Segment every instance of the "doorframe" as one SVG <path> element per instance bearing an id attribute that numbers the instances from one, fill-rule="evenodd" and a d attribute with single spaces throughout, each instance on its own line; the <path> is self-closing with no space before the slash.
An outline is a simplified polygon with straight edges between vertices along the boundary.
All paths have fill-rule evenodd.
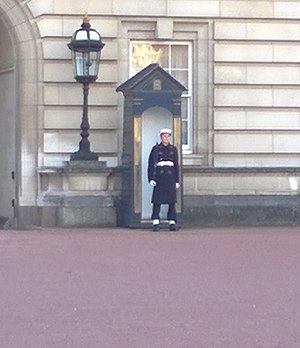
<path id="1" fill-rule="evenodd" d="M 42 46 L 41 42 L 39 43 L 40 36 L 36 21 L 29 8 L 29 4 L 21 3 L 16 0 L 11 0 L 12 6 L 8 9 L 5 1 L 0 0 L 1 20 L 0 25 L 4 27 L 9 34 L 14 53 L 14 58 L 13 62 L 15 73 L 15 182 L 15 197 L 14 218 L 18 221 L 21 214 L 23 213 L 19 211 L 30 206 L 37 208 L 37 198 L 38 180 L 36 170 L 38 166 L 38 151 L 39 129 L 42 129 L 39 125 L 39 115 L 41 102 L 39 81 L 42 81 L 42 71 L 39 67 L 42 57 Z"/>
<path id="2" fill-rule="evenodd" d="M 169 128 L 173 131 L 173 116 L 171 112 L 167 109 L 163 107 L 158 106 L 156 107 L 151 107 L 145 110 L 141 116 L 142 123 L 141 128 L 141 139 L 142 137 L 141 146 L 141 177 L 140 181 L 141 187 L 141 218 L 142 222 L 150 220 L 150 216 L 145 216 L 145 204 L 147 201 L 151 208 L 151 200 L 152 192 L 151 187 L 146 187 L 148 186 L 147 173 L 147 168 L 148 158 L 151 150 L 155 143 L 159 143 L 160 139 L 159 132 L 161 128 Z M 147 125 L 146 120 L 148 121 L 152 115 L 154 125 Z M 148 147 L 148 142 L 145 143 L 145 136 L 149 137 L 149 144 L 151 140 L 151 143 Z"/>

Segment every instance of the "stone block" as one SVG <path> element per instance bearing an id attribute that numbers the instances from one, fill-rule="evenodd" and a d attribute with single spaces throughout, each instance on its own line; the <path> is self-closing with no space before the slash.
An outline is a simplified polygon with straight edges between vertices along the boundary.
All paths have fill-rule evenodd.
<path id="1" fill-rule="evenodd" d="M 218 17 L 220 13 L 219 2 L 218 0 L 200 0 L 202 1 L 185 0 L 184 3 L 180 0 L 167 0 L 167 16 L 178 16 L 183 17 L 181 16 L 196 17 Z"/>
<path id="2" fill-rule="evenodd" d="M 114 207 L 100 207 L 102 208 L 94 207 L 78 207 L 64 207 L 58 210 L 58 225 L 65 227 L 101 227 L 116 226 L 116 212 Z"/>
<path id="3" fill-rule="evenodd" d="M 300 151 L 300 134 L 274 134 L 274 151 L 280 153 L 284 152 L 289 153 L 299 153 Z"/>
<path id="4" fill-rule="evenodd" d="M 56 176 L 55 173 L 50 174 L 52 175 L 47 175 L 47 173 L 41 173 L 40 176 L 40 185 L 41 191 L 45 192 L 50 191 L 57 191 L 55 192 L 62 191 L 63 189 L 63 177 L 58 172 Z"/>
<path id="5" fill-rule="evenodd" d="M 233 183 L 233 177 L 229 175 L 230 176 L 222 175 L 201 175 L 196 178 L 197 184 L 197 193 L 200 194 L 228 194 L 233 193 L 234 184 Z"/>
<path id="6" fill-rule="evenodd" d="M 60 13 L 75 15 L 73 14 L 77 14 L 83 17 L 85 13 L 88 13 L 90 16 L 94 14 L 98 16 L 100 12 L 103 16 L 104 14 L 111 15 L 112 13 L 112 1 L 103 1 L 99 2 L 99 0 L 79 0 L 81 1 L 67 0 L 62 1 L 60 0 L 54 0 L 54 9 L 55 13 L 62 14 Z"/>
<path id="7" fill-rule="evenodd" d="M 227 21 L 223 22 L 215 22 L 214 38 L 220 40 L 262 40 L 283 41 L 281 40 L 298 41 L 299 23 L 292 23 L 260 22 L 231 22 Z"/>
<path id="8" fill-rule="evenodd" d="M 247 66 L 247 78 L 246 83 L 251 84 L 273 84 L 294 85 L 298 85 L 300 81 L 300 72 L 299 67 L 291 66 Z"/>
<path id="9" fill-rule="evenodd" d="M 23 103 L 24 107 L 28 106 L 30 106 L 28 107 L 37 105 L 38 101 L 38 96 L 35 92 L 34 94 L 33 91 L 36 91 L 36 83 L 34 82 L 30 83 L 26 82 L 24 83 L 20 83 L 18 86 L 18 91 L 20 94 L 21 95 L 19 101 L 20 99 Z M 26 119 L 26 123 L 28 124 L 28 119 Z"/>
<path id="10" fill-rule="evenodd" d="M 172 39 L 173 37 L 173 20 L 171 19 L 163 18 L 159 18 L 157 19 L 156 28 L 156 38 L 159 39 Z"/>
<path id="11" fill-rule="evenodd" d="M 78 145 L 80 138 L 79 131 L 78 133 L 74 131 L 74 132 L 70 133 L 56 132 L 48 133 L 44 133 L 44 152 L 47 153 L 72 153 L 78 150 Z"/>
<path id="12" fill-rule="evenodd" d="M 298 88 L 277 88 L 279 89 L 274 89 L 274 99 L 273 106 L 278 107 L 300 107 L 300 89 Z"/>
<path id="13" fill-rule="evenodd" d="M 85 194 L 87 195 L 79 195 L 65 196 L 62 200 L 62 205 L 65 207 L 75 207 L 79 206 L 86 207 L 95 207 L 99 208 L 106 207 L 112 207 L 114 206 L 114 202 L 113 197 L 105 195 L 91 195 Z"/>
<path id="14" fill-rule="evenodd" d="M 280 173 L 258 173 L 252 172 L 244 173 L 231 171 L 233 172 L 213 173 L 202 173 L 194 176 L 196 182 L 196 186 L 194 193 L 185 190 L 185 195 L 255 195 L 278 194 L 294 194 L 298 193 L 300 179 L 298 174 L 291 175 L 287 175 Z"/>
<path id="15" fill-rule="evenodd" d="M 244 111 L 229 111 L 223 110 L 225 111 L 214 111 L 214 129 L 246 129 L 246 112 Z"/>
<path id="16" fill-rule="evenodd" d="M 248 155 L 236 155 L 232 156 L 232 155 L 228 156 L 224 155 L 214 155 L 214 166 L 217 167 L 300 167 L 300 160 L 299 156 L 291 156 L 290 153 L 289 156 L 281 156 L 277 154 L 276 156 L 270 155 L 264 155 L 260 154 L 259 156 L 253 156 L 246 154 Z"/>
<path id="17" fill-rule="evenodd" d="M 41 38 L 42 37 L 52 36 L 56 36 L 60 37 L 63 36 L 63 22 L 61 18 L 49 18 L 45 17 L 36 22 L 40 33 Z M 70 39 L 72 35 L 80 26 L 78 24 L 78 28 L 74 29 L 73 33 L 70 35 Z"/>
<path id="18" fill-rule="evenodd" d="M 19 67 L 22 71 L 19 75 L 19 80 L 18 80 L 20 84 L 29 83 L 34 83 L 37 87 L 38 81 L 38 77 L 39 71 L 38 69 L 42 70 L 41 67 L 41 65 L 37 70 L 37 68 L 35 64 L 36 63 L 32 64 L 34 62 L 30 59 L 23 59 Z"/>
<path id="19" fill-rule="evenodd" d="M 84 206 L 54 207 L 49 206 L 45 207 L 27 206 L 29 207 L 17 207 L 16 212 L 18 219 L 18 223 L 17 228 L 22 229 L 33 229 L 43 227 L 73 227 L 96 228 L 112 226 L 116 226 L 116 212 L 115 207 L 111 206 L 107 207 Z"/>
<path id="20" fill-rule="evenodd" d="M 183 165 L 186 166 L 205 166 L 206 164 L 206 160 L 204 155 L 200 154 L 193 154 L 188 151 L 185 151 L 183 148 L 183 155 L 184 153 L 183 160 Z"/>
<path id="21" fill-rule="evenodd" d="M 38 17 L 42 15 L 43 14 L 53 14 L 54 10 L 54 0 L 32 0 L 28 2 L 27 5 L 31 12 L 33 16 L 34 17 Z"/>
<path id="22" fill-rule="evenodd" d="M 14 28 L 16 41 L 19 42 L 30 41 L 32 38 L 32 28 L 27 21 L 16 24 Z"/>
<path id="23" fill-rule="evenodd" d="M 215 92 L 214 105 L 217 106 L 232 106 L 232 107 L 236 106 L 245 107 L 249 106 L 260 107 L 269 107 L 273 105 L 273 92 L 271 89 L 263 88 L 230 88 L 218 87 L 213 91 Z"/>
<path id="24" fill-rule="evenodd" d="M 166 16 L 166 10 L 167 2 L 164 0 L 152 0 L 148 5 L 144 2 L 139 0 L 115 0 L 111 3 L 113 3 L 113 14 L 116 15 L 145 16 L 143 15 L 158 16 Z"/>
<path id="25" fill-rule="evenodd" d="M 269 1 L 258 1 L 248 0 L 236 1 L 238 0 L 232 1 L 220 1 L 220 13 L 221 17 L 236 17 L 241 18 L 239 17 L 248 18 L 273 18 L 273 3 Z"/>
<path id="26" fill-rule="evenodd" d="M 246 174 L 248 175 L 237 175 L 233 176 L 233 193 L 254 194 L 268 194 L 272 193 L 272 194 L 288 192 L 290 191 L 290 187 L 289 180 L 287 176 L 265 175 L 252 175 Z"/>
<path id="27" fill-rule="evenodd" d="M 122 183 L 121 174 L 117 173 L 108 177 L 108 189 L 109 191 L 118 192 L 120 193 L 122 189 Z"/>
<path id="28" fill-rule="evenodd" d="M 82 117 L 82 107 L 77 108 L 63 109 L 64 108 L 58 109 L 45 109 L 44 114 L 44 129 L 79 129 Z M 89 121 L 90 125 L 90 129 L 117 129 L 117 117 L 116 110 L 108 108 L 92 108 L 90 107 L 88 111 Z"/>
<path id="29" fill-rule="evenodd" d="M 261 195 L 257 196 L 245 195 L 226 195 L 214 196 L 206 195 L 196 197 L 190 196 L 185 199 L 189 204 L 185 206 L 185 219 L 187 224 L 194 226 L 251 226 L 286 226 L 299 225 L 299 200 L 296 196 L 284 195 Z"/>
<path id="30" fill-rule="evenodd" d="M 273 44 L 257 44 L 247 43 L 239 44 L 221 43 L 219 44 L 215 44 L 214 49 L 214 60 L 217 62 L 273 62 Z M 287 54 L 287 52 L 284 53 Z"/>
<path id="31" fill-rule="evenodd" d="M 196 183 L 196 179 L 194 175 L 184 175 L 183 178 L 183 182 L 184 192 L 187 193 L 191 192 L 191 193 L 196 191 L 197 190 Z"/>
<path id="32" fill-rule="evenodd" d="M 300 125 L 299 120 L 300 113 L 296 111 L 245 111 L 226 110 L 222 111 L 214 111 L 214 129 L 258 129 L 268 129 L 272 130 L 277 129 L 299 129 Z"/>
<path id="33" fill-rule="evenodd" d="M 214 22 L 214 32 L 213 32 L 215 41 L 216 40 L 246 40 L 247 30 L 247 26 L 246 22 L 239 22 L 218 21 Z"/>
<path id="34" fill-rule="evenodd" d="M 217 84 L 243 84 L 247 83 L 247 67 L 245 66 L 235 66 L 232 65 L 228 66 L 215 66 L 214 71 L 214 82 Z"/>
<path id="35" fill-rule="evenodd" d="M 65 162 L 70 160 L 70 155 L 60 155 L 56 156 L 54 155 L 50 155 L 44 154 L 43 159 L 43 166 L 48 167 L 63 167 L 63 166 Z"/>
<path id="36" fill-rule="evenodd" d="M 63 109 L 65 108 L 45 108 L 43 113 L 44 117 L 43 118 L 43 125 L 44 129 L 78 129 L 78 126 L 82 117 L 82 108 L 79 107 L 75 108 L 69 108 Z"/>
<path id="37" fill-rule="evenodd" d="M 214 77 L 215 83 L 226 84 L 260 84 L 264 85 L 269 84 L 297 85 L 298 85 L 300 81 L 300 71 L 298 67 L 290 66 L 277 66 L 247 65 L 231 65 L 224 66 L 226 65 L 219 65 L 215 66 L 214 73 Z"/>
<path id="38" fill-rule="evenodd" d="M 67 48 L 67 43 L 65 39 L 63 40 L 57 41 L 53 41 L 49 39 L 46 40 L 48 41 L 42 41 L 43 53 L 44 59 L 69 59 L 71 62 L 71 53 L 68 47 Z"/>
<path id="39" fill-rule="evenodd" d="M 276 62 L 299 63 L 300 61 L 300 47 L 296 41 L 295 44 L 288 44 L 290 45 L 284 44 L 279 45 L 274 45 L 274 61 Z"/>
<path id="40" fill-rule="evenodd" d="M 73 105 L 82 105 L 83 99 L 82 85 L 75 82 L 69 85 L 63 84 L 49 84 L 44 87 L 44 103 L 48 105 Z M 101 86 L 101 84 L 91 84 L 90 87 L 88 100 L 90 105 L 98 105 L 113 106 L 117 105 L 117 94 L 114 87 L 109 87 Z"/>
<path id="41" fill-rule="evenodd" d="M 44 57 L 46 59 L 69 59 L 71 62 L 71 52 L 67 46 L 68 41 L 64 39 L 60 39 L 56 40 L 47 39 L 47 41 L 43 41 L 42 45 L 43 49 Z M 101 60 L 118 60 L 118 46 L 116 42 L 111 42 L 106 39 L 105 46 L 101 53 Z"/>
<path id="42" fill-rule="evenodd" d="M 79 129 L 78 132 L 73 131 L 71 132 L 60 132 L 62 131 L 44 133 L 44 153 L 72 153 L 77 151 L 79 142 L 81 138 Z M 91 151 L 95 152 L 106 153 L 117 153 L 117 143 L 111 139 L 115 139 L 115 133 L 110 134 L 104 133 L 94 132 L 90 129 L 90 135 L 89 139 L 91 144 Z"/>
<path id="43" fill-rule="evenodd" d="M 54 63 L 46 61 L 44 65 L 44 82 L 73 82 L 75 81 L 74 77 L 72 64 L 71 60 L 67 62 L 62 61 Z M 107 83 L 117 83 L 117 65 L 112 63 L 100 62 L 100 66 L 97 81 Z"/>
<path id="44" fill-rule="evenodd" d="M 9 77 L 4 76 L 6 75 L 11 76 L 15 74 L 15 63 L 13 58 L 15 55 L 15 51 L 10 40 L 10 37 L 8 33 L 5 29 L 0 34 L 1 49 L 0 64 L 1 76 L 0 74 L 1 83 L 5 83 L 3 81 Z M 28 75 L 29 81 L 32 82 L 34 77 L 35 77 L 36 73 L 31 69 L 32 76 L 23 71 L 18 75 L 21 75 L 18 81 L 26 82 L 27 81 L 24 75 Z M 28 64 L 31 68 L 34 65 L 36 72 L 36 66 L 29 60 L 26 57 L 20 66 L 20 69 Z M 15 83 L 11 82 L 7 84 L 7 89 L 11 88 L 11 86 Z M 5 89 L 4 92 L 8 93 Z M 33 80 L 36 81 L 36 78 Z"/>
<path id="45" fill-rule="evenodd" d="M 275 1 L 273 7 L 274 5 L 274 16 L 275 18 L 294 19 L 298 19 L 300 16 L 300 6 L 299 2 L 295 1 Z"/>
<path id="46" fill-rule="evenodd" d="M 248 153 L 256 153 L 273 152 L 273 139 L 272 134 L 239 134 L 234 133 L 230 134 L 214 134 L 214 152 L 219 153 L 241 153 L 239 152 Z"/>
<path id="47" fill-rule="evenodd" d="M 37 59 L 36 52 L 36 41 L 32 40 L 31 40 L 24 42 L 20 42 L 16 43 L 16 48 L 18 52 L 19 55 L 23 57 L 21 58 L 24 60 L 31 60 Z M 26 68 L 29 65 L 25 63 Z"/>
<path id="48" fill-rule="evenodd" d="M 107 190 L 107 174 L 104 174 L 98 173 L 96 174 L 72 174 L 68 175 L 65 179 L 65 184 L 68 191 L 89 191 L 93 192 L 98 191 L 103 191 Z"/>
<path id="49" fill-rule="evenodd" d="M 62 167 L 64 166 L 66 161 L 70 161 L 70 155 L 67 155 L 67 156 L 63 154 L 58 156 L 49 154 L 44 154 L 43 159 L 43 166 L 48 167 Z M 118 157 L 116 156 L 99 156 L 98 160 L 104 162 L 106 162 L 108 168 L 109 167 L 117 167 L 118 165 Z"/>
<path id="50" fill-rule="evenodd" d="M 93 151 L 101 153 L 117 153 L 118 151 L 118 145 L 117 140 L 116 142 L 117 136 L 116 131 L 112 131 L 110 132 L 91 132 L 90 139 L 92 145 Z"/>
<path id="51" fill-rule="evenodd" d="M 72 64 L 71 60 L 67 62 L 60 62 L 52 63 L 45 61 L 44 66 L 43 72 L 44 74 L 44 81 L 47 82 L 74 82 L 74 76 L 73 71 Z"/>
<path id="52" fill-rule="evenodd" d="M 40 212 L 38 207 L 33 205 L 29 205 L 27 206 L 18 206 L 14 209 L 16 209 L 16 214 L 18 222 L 18 229 L 26 229 L 28 228 L 33 229 L 37 226 L 41 226 Z"/>
<path id="53" fill-rule="evenodd" d="M 30 177 L 22 177 L 22 193 L 19 197 L 19 205 L 22 206 L 35 206 L 36 204 L 36 178 Z"/>
<path id="54" fill-rule="evenodd" d="M 281 130 L 288 129 L 293 130 L 300 129 L 300 113 L 297 111 L 288 110 L 284 111 L 280 111 L 276 110 L 272 111 L 267 111 L 247 111 L 246 114 L 247 118 L 246 125 L 247 123 L 246 129 L 265 129 L 276 130 L 274 129 Z"/>
<path id="55" fill-rule="evenodd" d="M 97 30 L 100 34 L 105 43 L 105 39 L 110 38 L 116 38 L 118 35 L 118 21 L 114 19 L 102 19 L 104 18 L 98 19 L 98 17 L 89 16 L 90 20 L 90 23 L 93 29 Z M 82 20 L 74 19 L 63 19 L 63 30 L 62 35 L 71 37 L 75 31 L 76 30 L 81 26 Z"/>
<path id="56" fill-rule="evenodd" d="M 39 207 L 40 221 L 40 225 L 43 227 L 53 227 L 57 226 L 58 220 L 57 222 L 58 215 L 57 217 L 58 208 L 56 207 Z"/>
<path id="57" fill-rule="evenodd" d="M 297 23 L 291 23 L 283 22 L 285 23 L 267 22 L 262 23 L 247 23 L 247 40 L 271 40 L 276 41 L 280 40 L 281 41 L 283 40 L 298 41 L 299 37 L 299 31 L 300 25 Z"/>

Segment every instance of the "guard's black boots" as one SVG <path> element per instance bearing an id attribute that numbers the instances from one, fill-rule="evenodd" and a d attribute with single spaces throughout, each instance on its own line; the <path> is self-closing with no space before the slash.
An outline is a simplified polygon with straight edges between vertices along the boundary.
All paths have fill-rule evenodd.
<path id="1" fill-rule="evenodd" d="M 159 232 L 159 224 L 154 224 L 153 227 L 153 231 L 157 232 L 158 230 Z"/>
<path id="2" fill-rule="evenodd" d="M 170 224 L 169 226 L 169 230 L 172 231 L 177 231 L 178 229 L 177 225 L 175 224 Z"/>

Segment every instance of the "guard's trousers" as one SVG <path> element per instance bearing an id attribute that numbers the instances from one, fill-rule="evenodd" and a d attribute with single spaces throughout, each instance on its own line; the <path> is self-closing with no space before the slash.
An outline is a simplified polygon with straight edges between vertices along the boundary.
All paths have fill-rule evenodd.
<path id="1" fill-rule="evenodd" d="M 172 220 L 176 221 L 176 212 L 175 203 L 171 203 L 173 204 L 169 204 L 168 210 L 167 217 L 168 220 Z M 151 219 L 153 220 L 156 219 L 160 219 L 160 214 L 161 204 L 155 204 L 154 202 L 153 207 Z"/>

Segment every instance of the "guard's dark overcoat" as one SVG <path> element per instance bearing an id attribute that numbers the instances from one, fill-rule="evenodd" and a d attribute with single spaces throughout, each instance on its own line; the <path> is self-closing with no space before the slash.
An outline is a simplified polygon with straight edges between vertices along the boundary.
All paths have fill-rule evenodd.
<path id="1" fill-rule="evenodd" d="M 148 163 L 148 181 L 154 180 L 158 184 L 153 188 L 152 203 L 159 204 L 171 204 L 176 203 L 176 183 L 179 182 L 179 175 L 178 154 L 177 147 L 171 144 L 165 145 L 161 143 L 154 146 L 151 151 L 149 156 Z M 160 166 L 156 165 L 161 161 L 172 161 L 174 164 L 174 166 Z"/>

